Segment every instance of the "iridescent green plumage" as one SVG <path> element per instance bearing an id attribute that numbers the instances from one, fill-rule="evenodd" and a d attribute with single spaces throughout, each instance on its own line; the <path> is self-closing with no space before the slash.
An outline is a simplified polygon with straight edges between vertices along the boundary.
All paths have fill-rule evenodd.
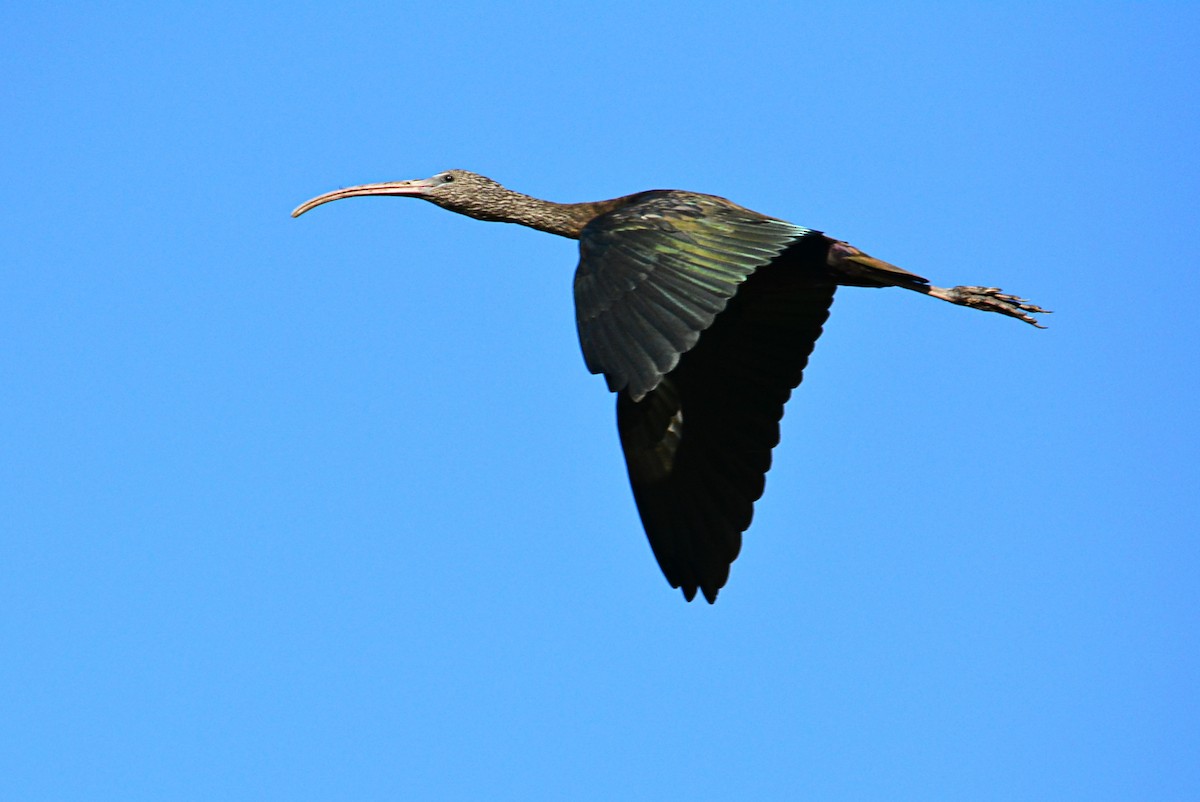
<path id="1" fill-rule="evenodd" d="M 754 503 L 762 494 L 785 403 L 798 383 L 827 316 L 836 286 L 809 258 L 824 247 L 822 236 L 813 234 L 797 242 L 748 278 L 692 349 L 681 357 L 677 366 L 639 402 L 629 392 L 618 393 L 618 424 L 631 483 L 648 538 L 667 579 L 690 600 L 699 588 L 711 603 L 728 577 L 729 567 L 740 551 L 742 534 L 751 524 Z"/>
<path id="2" fill-rule="evenodd" d="M 799 381 L 837 287 L 824 272 L 804 262 L 822 263 L 825 238 L 816 232 L 746 210 L 717 197 L 660 190 L 633 197 L 628 204 L 594 219 L 583 229 L 575 289 L 579 337 L 589 370 L 605 375 L 610 390 L 618 393 L 618 427 L 634 494 L 650 544 L 667 579 L 690 600 L 700 588 L 711 603 L 725 582 L 753 513 L 753 503 L 761 496 L 785 401 Z"/>
<path id="3" fill-rule="evenodd" d="M 326 193 L 296 208 L 294 216 L 329 201 L 361 195 L 415 196 L 478 219 L 511 222 L 580 240 L 580 260 L 575 279 L 578 333 L 588 369 L 605 375 L 609 388 L 617 393 L 618 428 L 635 498 L 652 549 L 667 580 L 691 601 L 699 590 L 711 604 L 725 583 L 764 485 L 786 400 L 799 383 L 838 286 L 901 287 L 962 305 L 1008 315 L 1038 326 L 1032 315 L 1047 311 L 994 288 L 963 286 L 946 289 L 814 231 L 753 212 L 716 196 L 658 190 L 593 203 L 557 204 L 515 193 L 480 175 L 453 169 L 428 179 L 367 185 Z"/>
<path id="4" fill-rule="evenodd" d="M 740 286 L 757 269 L 769 263 L 810 230 L 744 210 L 716 197 L 673 191 L 654 191 L 635 196 L 624 206 L 596 217 L 583 229 L 580 238 L 581 258 L 574 283 L 579 336 L 587 365 L 593 373 L 604 373 L 611 391 L 625 390 L 638 401 L 675 367 L 681 355 L 693 347 Z"/>

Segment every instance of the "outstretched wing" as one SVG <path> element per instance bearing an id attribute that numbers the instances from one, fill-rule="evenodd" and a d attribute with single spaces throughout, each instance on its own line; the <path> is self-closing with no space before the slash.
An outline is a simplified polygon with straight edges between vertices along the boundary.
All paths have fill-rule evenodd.
<path id="1" fill-rule="evenodd" d="M 574 281 L 578 331 L 587 367 L 594 373 L 603 373 L 611 391 L 625 390 L 634 402 L 643 399 L 697 342 L 748 277 L 812 231 L 752 212 L 718 197 L 675 191 L 651 191 L 635 197 L 631 202 L 590 222 L 580 235 L 581 258 Z"/>
<path id="2" fill-rule="evenodd" d="M 792 389 L 799 385 L 809 356 L 827 318 L 836 286 L 821 265 L 829 240 L 816 235 L 786 251 L 776 261 L 753 274 L 693 349 L 683 356 L 677 367 L 640 401 L 620 392 L 617 402 L 618 425 L 634 494 L 649 541 L 662 570 L 672 587 L 681 587 L 689 602 L 700 589 L 709 603 L 713 602 L 741 548 L 742 534 L 750 525 L 754 503 L 762 494 L 773 448 L 779 442 L 779 422 Z"/>

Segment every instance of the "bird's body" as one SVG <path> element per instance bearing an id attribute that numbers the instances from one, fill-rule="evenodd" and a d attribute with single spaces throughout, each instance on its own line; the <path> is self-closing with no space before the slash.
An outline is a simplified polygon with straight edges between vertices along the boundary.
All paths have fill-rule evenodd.
<path id="1" fill-rule="evenodd" d="M 1006 314 L 1037 325 L 1031 314 L 1046 311 L 991 287 L 937 288 L 926 280 L 815 231 L 745 209 L 719 197 L 675 190 L 655 190 L 594 203 L 556 204 L 516 193 L 472 172 L 452 170 L 428 179 L 351 187 L 314 198 L 292 213 L 296 216 L 324 202 L 360 195 L 403 195 L 419 197 L 479 219 L 517 223 L 580 241 L 580 260 L 575 279 L 578 333 L 588 369 L 603 374 L 617 398 L 618 428 L 635 498 L 651 546 L 668 581 L 690 601 L 699 589 L 711 604 L 725 583 L 763 488 L 785 403 L 799 382 L 839 285 L 911 289 L 958 304 Z"/>

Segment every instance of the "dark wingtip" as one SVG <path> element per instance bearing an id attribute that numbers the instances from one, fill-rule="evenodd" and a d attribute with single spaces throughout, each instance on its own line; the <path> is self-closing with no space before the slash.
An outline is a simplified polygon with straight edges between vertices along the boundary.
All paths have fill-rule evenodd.
<path id="1" fill-rule="evenodd" d="M 704 598 L 710 605 L 715 603 L 720 588 L 715 588 L 711 589 L 706 586 L 702 586 L 683 584 L 680 588 L 687 602 L 691 602 L 695 600 L 698 590 L 702 592 Z"/>

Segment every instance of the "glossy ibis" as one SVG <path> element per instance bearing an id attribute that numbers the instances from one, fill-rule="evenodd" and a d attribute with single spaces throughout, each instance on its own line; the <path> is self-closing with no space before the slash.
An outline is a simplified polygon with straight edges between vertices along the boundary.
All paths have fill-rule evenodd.
<path id="1" fill-rule="evenodd" d="M 464 170 L 449 170 L 431 178 L 355 186 L 321 195 L 296 208 L 294 217 L 329 201 L 368 195 L 416 197 L 481 220 L 515 223 L 580 241 L 580 259 L 574 282 L 578 334 L 588 369 L 605 376 L 609 389 L 617 394 L 617 424 L 634 496 L 651 546 L 666 579 L 690 601 L 699 589 L 711 604 L 725 584 L 764 484 L 784 407 L 821 333 L 837 286 L 898 287 L 976 309 L 1001 313 L 1040 327 L 1032 315 L 1048 311 L 993 287 L 934 287 L 927 280 L 812 230 L 754 212 L 720 197 L 675 190 L 653 190 L 599 202 L 563 204 L 541 200 L 506 189 L 491 179 Z"/>

